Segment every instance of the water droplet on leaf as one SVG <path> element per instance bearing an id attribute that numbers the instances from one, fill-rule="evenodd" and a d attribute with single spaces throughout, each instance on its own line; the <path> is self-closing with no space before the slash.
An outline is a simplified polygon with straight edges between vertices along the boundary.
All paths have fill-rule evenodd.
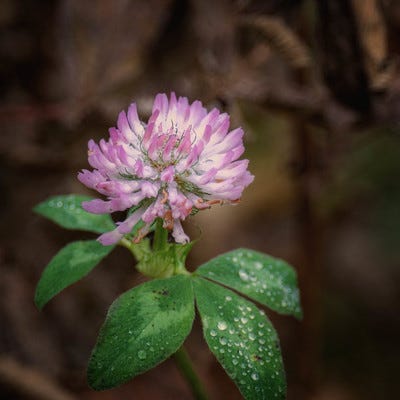
<path id="1" fill-rule="evenodd" d="M 249 280 L 249 276 L 246 271 L 242 270 L 239 270 L 239 276 L 242 281 L 247 281 Z"/>
<path id="2" fill-rule="evenodd" d="M 254 373 L 251 374 L 251 378 L 255 381 L 257 381 L 259 379 L 259 375 L 258 374 L 254 372 Z"/>
<path id="3" fill-rule="evenodd" d="M 222 321 L 219 321 L 217 325 L 218 329 L 222 331 L 226 330 L 227 328 L 227 326 L 226 322 Z"/>
<path id="4" fill-rule="evenodd" d="M 256 270 L 261 270 L 263 266 L 261 262 L 255 262 L 254 265 Z"/>

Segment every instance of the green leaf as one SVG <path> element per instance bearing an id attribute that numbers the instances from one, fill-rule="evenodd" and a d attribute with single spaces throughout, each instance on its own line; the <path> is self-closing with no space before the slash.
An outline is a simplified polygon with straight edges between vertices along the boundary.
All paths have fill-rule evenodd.
<path id="1" fill-rule="evenodd" d="M 177 275 L 169 278 L 149 281 L 122 294 L 111 306 L 104 324 L 100 331 L 97 343 L 93 351 L 88 368 L 88 380 L 91 387 L 97 390 L 102 390 L 114 387 L 123 383 L 135 376 L 152 368 L 167 358 L 178 350 L 191 330 L 194 317 L 194 298 L 191 280 L 189 276 Z"/>
<path id="2" fill-rule="evenodd" d="M 115 225 L 111 219 L 110 215 L 106 214 L 101 215 L 89 213 L 82 209 L 81 204 L 84 201 L 92 200 L 92 198 L 88 196 L 78 195 L 70 194 L 72 195 L 63 195 L 51 197 L 33 208 L 35 212 L 51 220 L 57 224 L 65 228 L 70 229 L 89 231 L 97 233 L 103 233 L 115 229 Z"/>
<path id="3" fill-rule="evenodd" d="M 299 292 L 295 270 L 288 264 L 284 261 L 259 252 L 247 249 L 238 249 L 219 256 L 202 265 L 197 269 L 196 274 L 206 277 L 211 280 L 221 283 L 240 292 L 264 305 L 269 307 L 279 313 L 284 314 L 293 315 L 298 318 L 302 317 Z"/>
<path id="4" fill-rule="evenodd" d="M 238 387 L 244 398 L 248 400 L 273 399 L 284 399 L 286 390 L 285 376 L 278 338 L 272 325 L 263 312 L 252 303 L 223 287 L 201 278 L 194 278 L 194 288 L 197 306 L 202 320 L 204 336 L 209 347 L 228 374 Z"/>
<path id="5" fill-rule="evenodd" d="M 114 247 L 112 246 L 104 246 L 94 240 L 88 241 L 79 241 L 70 243 L 58 252 L 49 263 L 43 272 L 36 289 L 35 298 L 36 305 L 40 309 L 52 298 L 66 287 L 76 282 L 88 274 Z"/>

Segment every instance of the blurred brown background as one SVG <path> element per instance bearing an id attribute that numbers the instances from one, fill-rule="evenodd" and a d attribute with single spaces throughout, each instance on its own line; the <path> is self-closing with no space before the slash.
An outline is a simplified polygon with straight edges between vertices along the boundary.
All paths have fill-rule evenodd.
<path id="1" fill-rule="evenodd" d="M 106 399 L 191 399 L 190 392 L 171 360 L 120 388 L 98 393 L 88 389 L 85 379 L 86 362 L 109 304 L 117 295 L 143 280 L 134 270 L 132 260 L 125 249 L 118 249 L 82 281 L 61 293 L 40 314 L 33 305 L 34 288 L 46 263 L 67 242 L 92 235 L 66 231 L 31 213 L 32 206 L 53 194 L 88 193 L 76 178 L 77 170 L 87 167 L 86 146 L 89 138 L 101 139 L 115 123 L 118 112 L 135 100 L 146 119 L 156 92 L 171 91 L 229 111 L 234 126 L 242 125 L 246 130 L 247 155 L 255 180 L 236 207 L 219 207 L 198 214 L 187 225 L 193 237 L 202 236 L 189 261 L 191 269 L 213 256 L 241 245 L 287 259 L 298 269 L 305 319 L 301 322 L 269 312 L 281 338 L 287 373 L 289 400 L 377 400 L 397 398 L 399 391 L 400 283 L 400 72 L 399 67 L 400 2 L 393 0 L 145 0 L 46 0 L 1 0 L 0 5 L 0 189 L 0 399 Z M 186 345 L 213 400 L 242 398 L 207 349 L 197 321 Z"/>

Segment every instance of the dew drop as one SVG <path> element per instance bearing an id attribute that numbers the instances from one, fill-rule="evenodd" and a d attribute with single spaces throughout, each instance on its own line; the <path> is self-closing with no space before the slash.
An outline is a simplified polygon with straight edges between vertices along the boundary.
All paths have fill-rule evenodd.
<path id="1" fill-rule="evenodd" d="M 243 270 L 239 270 L 239 276 L 242 281 L 248 281 L 249 279 L 249 275 Z"/>
<path id="2" fill-rule="evenodd" d="M 219 340 L 220 344 L 222 345 L 226 345 L 227 343 L 227 339 L 223 337 L 222 336 Z"/>
<path id="3" fill-rule="evenodd" d="M 254 372 L 254 373 L 251 374 L 251 378 L 255 381 L 257 381 L 259 379 L 259 375 L 258 374 Z"/>
<path id="4" fill-rule="evenodd" d="M 253 341 L 257 338 L 256 337 L 254 333 L 250 333 L 249 335 L 249 339 L 252 341 Z"/>
<path id="5" fill-rule="evenodd" d="M 214 337 L 218 334 L 217 333 L 215 330 L 211 330 L 210 333 L 211 336 Z"/>
<path id="6" fill-rule="evenodd" d="M 255 269 L 257 270 L 261 270 L 263 266 L 262 263 L 257 261 L 257 262 L 254 263 Z"/>
<path id="7" fill-rule="evenodd" d="M 219 321 L 217 325 L 217 328 L 222 331 L 226 330 L 227 328 L 227 326 L 226 322 L 222 321 Z"/>
<path id="8" fill-rule="evenodd" d="M 138 357 L 141 361 L 142 360 L 146 359 L 146 352 L 142 350 L 141 349 L 138 353 Z"/>
<path id="9" fill-rule="evenodd" d="M 241 317 L 240 319 L 243 324 L 246 324 L 248 322 L 248 318 L 244 317 Z"/>
<path id="10" fill-rule="evenodd" d="M 230 296 L 226 296 L 225 299 L 227 301 L 231 301 L 232 299 L 232 297 Z"/>

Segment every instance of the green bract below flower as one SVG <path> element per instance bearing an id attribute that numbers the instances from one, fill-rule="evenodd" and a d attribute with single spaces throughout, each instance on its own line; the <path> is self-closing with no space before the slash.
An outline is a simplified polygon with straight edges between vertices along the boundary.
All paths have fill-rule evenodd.
<path id="1" fill-rule="evenodd" d="M 151 116 L 146 124 L 139 120 L 135 103 L 131 104 L 126 115 L 123 110 L 118 117 L 117 128 L 110 128 L 110 137 L 108 141 L 103 140 L 97 145 L 92 139 L 89 143 L 89 162 L 94 171 L 83 170 L 78 176 L 79 180 L 88 187 L 96 190 L 107 197 L 106 201 L 98 199 L 83 203 L 83 208 L 89 212 L 100 214 L 136 208 L 115 230 L 99 236 L 99 241 L 105 245 L 115 244 L 140 221 L 144 222 L 142 229 L 137 233 L 136 242 L 148 233 L 150 227 L 157 217 L 163 218 L 163 227 L 171 231 L 176 242 L 183 243 L 190 241 L 182 228 L 181 221 L 196 210 L 208 208 L 213 204 L 238 202 L 245 187 L 251 183 L 254 177 L 247 171 L 248 160 L 238 160 L 244 151 L 243 142 L 243 130 L 239 128 L 229 131 L 229 116 L 214 109 L 209 113 L 198 100 L 189 105 L 188 99 L 184 97 L 177 98 L 173 92 L 169 100 L 165 94 L 158 94 L 155 99 Z"/>

